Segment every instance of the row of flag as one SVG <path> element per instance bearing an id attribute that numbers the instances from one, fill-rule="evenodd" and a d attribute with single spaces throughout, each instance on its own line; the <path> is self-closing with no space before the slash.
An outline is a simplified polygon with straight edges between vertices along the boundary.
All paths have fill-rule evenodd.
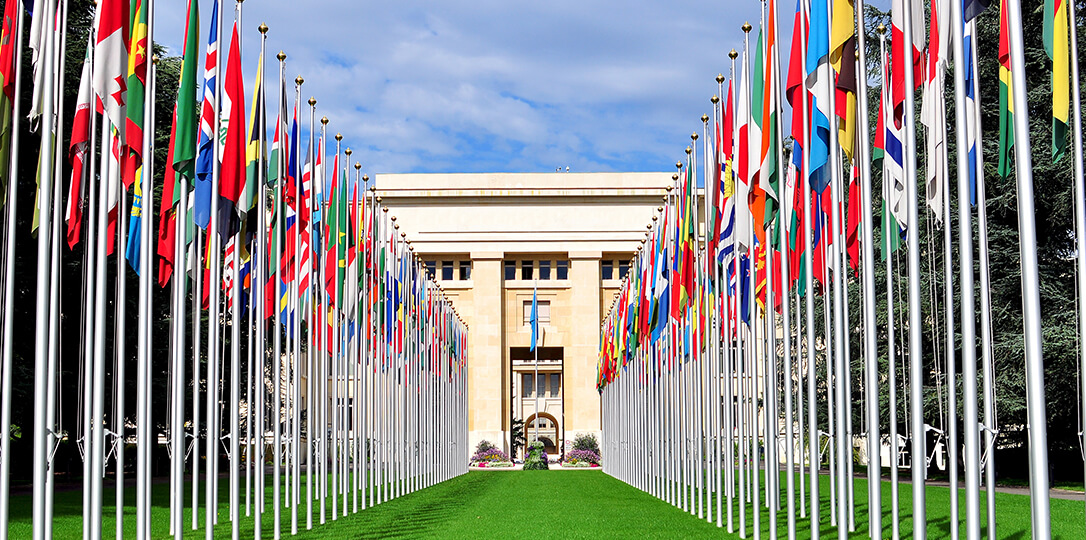
<path id="1" fill-rule="evenodd" d="M 105 472 L 113 466 L 118 501 L 125 491 L 124 447 L 136 452 L 135 506 L 116 505 L 117 536 L 134 520 L 139 539 L 202 530 L 207 539 L 226 532 L 218 528 L 220 471 L 229 479 L 229 534 L 238 539 L 244 515 L 254 515 L 255 538 L 261 538 L 262 513 L 274 513 L 274 537 L 287 522 L 296 535 L 301 504 L 306 529 L 319 522 L 347 515 L 349 497 L 356 511 L 423 488 L 465 472 L 467 327 L 421 261 L 340 135 L 329 136 L 327 117 L 316 122 L 316 99 L 302 100 L 302 77 L 295 79 L 291 106 L 283 52 L 270 104 L 265 81 L 267 26 L 263 25 L 253 84 L 247 88 L 241 62 L 242 3 L 211 1 L 210 23 L 202 27 L 199 0 L 188 0 L 176 101 L 166 104 L 155 101 L 161 63 L 153 53 L 154 0 L 101 0 L 96 3 L 81 71 L 76 109 L 69 117 L 61 102 L 69 2 L 6 0 L 0 48 L 0 174 L 5 182 L 5 341 L 10 342 L 12 313 L 36 316 L 34 426 L 23 433 L 34 442 L 32 538 L 51 538 L 54 512 L 52 447 L 60 434 L 72 432 L 84 453 L 83 537 L 102 538 Z M 23 24 L 29 16 L 32 65 L 30 126 L 41 134 L 34 212 L 38 249 L 36 306 L 11 306 L 13 222 L 21 168 L 18 159 Z M 62 360 L 55 341 L 61 315 L 80 318 L 79 360 L 79 418 L 59 418 L 56 413 L 57 369 Z M 152 448 L 162 441 L 170 449 L 169 531 L 152 526 Z M 0 450 L 0 539 L 8 537 L 9 451 Z M 69 289 L 56 280 L 65 247 L 80 258 L 83 283 Z M 170 116 L 165 162 L 156 157 L 156 114 Z M 10 419 L 11 347 L 5 347 L 3 408 Z M 128 272 L 138 274 L 138 314 L 127 313 Z M 83 294 L 80 314 L 61 313 L 61 294 Z M 265 464 L 272 464 L 272 509 L 265 500 Z M 167 411 L 167 427 L 153 427 L 152 407 Z M 165 374 L 166 395 L 154 396 L 152 379 Z M 70 143 L 63 153 L 57 150 L 66 122 L 70 122 Z M 169 298 L 169 306 L 154 306 L 156 283 Z M 133 379 L 138 395 L 126 405 L 124 388 Z M 134 355 L 137 372 L 126 376 L 123 368 Z M 112 262 L 117 285 L 104 286 Z M 191 504 L 191 527 L 181 520 Z M 153 321 L 164 313 L 168 326 Z M 128 336 L 137 336 L 134 354 Z"/>
<path id="2" fill-rule="evenodd" d="M 759 25 L 744 24 L 743 52 L 731 51 L 730 77 L 718 76 L 713 116 L 702 116 L 703 134 L 695 134 L 621 286 L 601 327 L 597 385 L 603 399 L 606 472 L 734 532 L 761 534 L 761 507 L 769 507 L 769 533 L 776 539 L 778 511 L 786 510 L 788 538 L 796 538 L 796 517 L 810 514 L 812 538 L 826 516 L 842 538 L 856 530 L 853 447 L 862 439 L 868 477 L 879 476 L 884 443 L 890 456 L 892 509 L 883 506 L 879 482 L 868 483 L 869 535 L 881 537 L 884 511 L 892 513 L 892 537 L 898 538 L 898 472 L 905 454 L 911 455 L 914 486 L 926 474 L 925 457 L 946 447 L 952 506 L 957 510 L 963 486 L 966 513 L 952 512 L 951 530 L 978 539 L 983 526 L 995 538 L 994 457 L 990 451 L 997 437 L 992 343 L 977 341 L 976 328 L 991 337 L 987 241 L 980 238 L 980 285 L 973 284 L 974 218 L 986 234 L 978 60 L 999 62 L 999 128 L 987 160 L 1004 180 L 1017 173 L 1022 224 L 1024 292 L 1023 319 L 1027 334 L 1036 329 L 1029 306 L 1037 284 L 1028 274 L 1033 219 L 1028 140 L 1022 141 L 1021 82 L 1021 15 L 1017 0 L 1003 0 L 997 8 L 982 0 L 890 0 L 890 28 L 877 27 L 878 43 L 870 43 L 863 3 L 850 0 L 796 0 L 791 44 L 786 56 L 778 39 L 778 2 L 766 1 Z M 1077 57 L 1068 30 L 1076 27 L 1067 0 L 1044 1 L 1044 44 L 1051 66 L 1052 159 L 1065 159 L 1071 138 L 1079 145 L 1081 134 L 1068 130 L 1071 98 L 1078 92 L 1068 63 Z M 1032 482 L 1047 486 L 1046 472 L 1043 371 L 1039 347 L 1026 353 L 1030 390 L 1028 409 L 1041 420 L 1030 425 Z M 941 250 L 944 313 L 922 312 L 920 256 L 932 257 L 930 273 Z M 1042 487 L 1032 495 L 1033 535 L 1050 535 L 1047 492 Z M 977 49 L 977 20 L 999 20 L 999 49 L 988 54 Z M 926 537 L 924 489 L 913 489 L 914 537 Z M 876 275 L 885 275 L 886 327 L 878 325 Z M 829 497 L 818 490 L 822 445 L 829 456 Z M 924 384 L 937 385 L 938 417 L 924 406 Z M 864 372 L 852 374 L 852 336 L 860 338 Z M 958 176 L 951 177 L 949 137 L 956 137 Z M 952 222 L 951 179 L 958 181 L 958 218 Z M 935 331 L 935 351 L 923 351 L 922 332 Z M 981 476 L 987 484 L 987 516 L 980 515 Z M 928 234 L 919 225 L 922 202 L 930 212 Z M 863 414 L 865 428 L 854 432 L 853 413 Z M 872 192 L 872 176 L 882 178 L 882 195 Z M 938 446 L 927 440 L 928 430 L 937 432 Z M 954 274 L 965 268 L 956 294 Z M 785 479 L 775 474 L 775 463 L 785 467 Z M 958 262 L 950 242 L 957 235 Z M 962 472 L 954 454 L 965 455 Z M 905 285 L 908 297 L 893 300 Z M 930 235 L 923 253 L 919 238 Z M 879 430 L 889 425 L 888 443 Z"/>

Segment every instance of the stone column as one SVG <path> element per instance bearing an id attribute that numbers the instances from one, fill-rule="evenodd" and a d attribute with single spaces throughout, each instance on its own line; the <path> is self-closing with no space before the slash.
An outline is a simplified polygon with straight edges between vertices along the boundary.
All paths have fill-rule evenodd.
<path id="1" fill-rule="evenodd" d="M 508 452 L 508 442 L 502 427 L 503 407 L 503 360 L 504 356 L 503 323 L 503 281 L 502 270 L 503 252 L 472 253 L 473 267 L 473 312 L 470 330 L 468 372 L 469 416 L 469 453 L 473 452 L 476 444 L 483 438 Z"/>
<path id="2" fill-rule="evenodd" d="M 569 342 L 564 355 L 565 414 L 564 437 L 571 442 L 578 434 L 591 433 L 600 438 L 600 397 L 595 387 L 601 313 L 600 300 L 601 275 L 600 268 L 601 252 L 570 252 L 570 309 L 572 317 Z"/>

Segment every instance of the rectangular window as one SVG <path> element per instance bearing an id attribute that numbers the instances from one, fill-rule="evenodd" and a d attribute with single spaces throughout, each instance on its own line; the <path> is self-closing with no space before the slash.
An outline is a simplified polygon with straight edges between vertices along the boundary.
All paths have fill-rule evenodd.
<path id="1" fill-rule="evenodd" d="M 504 280 L 516 280 L 516 265 L 515 261 L 504 261 Z"/>
<path id="2" fill-rule="evenodd" d="M 568 280 L 569 260 L 560 260 L 556 262 L 556 280 Z"/>
<path id="3" fill-rule="evenodd" d="M 459 261 L 459 279 L 462 281 L 466 281 L 471 279 L 471 261 Z"/>
<path id="4" fill-rule="evenodd" d="M 426 269 L 430 276 L 436 279 L 437 275 L 437 266 L 436 261 L 430 260 L 425 262 Z"/>
<path id="5" fill-rule="evenodd" d="M 442 261 L 441 266 L 441 279 L 444 281 L 449 281 L 453 280 L 454 274 L 454 270 L 453 261 Z"/>
<path id="6" fill-rule="evenodd" d="M 545 386 L 546 382 L 546 375 L 540 375 L 536 382 L 536 390 L 541 398 L 546 396 L 546 390 Z"/>
<path id="7" fill-rule="evenodd" d="M 523 397 L 533 397 L 533 374 L 523 374 L 522 378 L 523 382 Z"/>
<path id="8" fill-rule="evenodd" d="M 614 279 L 613 275 L 614 271 L 613 261 L 605 260 L 601 262 L 601 280 L 609 280 Z"/>
<path id="9" fill-rule="evenodd" d="M 558 397 L 560 390 L 560 380 L 561 374 L 554 373 L 550 375 L 550 397 Z"/>
<path id="10" fill-rule="evenodd" d="M 545 325 L 550 323 L 550 300 L 537 300 L 537 306 L 539 321 L 539 325 Z M 530 326 L 531 322 L 531 312 L 532 300 L 524 300 L 523 323 L 526 326 Z"/>
<path id="11" fill-rule="evenodd" d="M 625 279 L 629 271 L 629 261 L 624 260 L 619 262 L 619 270 L 618 279 Z"/>
<path id="12" fill-rule="evenodd" d="M 539 280 L 551 280 L 551 260 L 538 260 L 539 268 Z"/>
<path id="13" fill-rule="evenodd" d="M 524 260 L 526 261 L 521 261 L 521 280 L 529 280 L 533 279 L 533 261 Z"/>

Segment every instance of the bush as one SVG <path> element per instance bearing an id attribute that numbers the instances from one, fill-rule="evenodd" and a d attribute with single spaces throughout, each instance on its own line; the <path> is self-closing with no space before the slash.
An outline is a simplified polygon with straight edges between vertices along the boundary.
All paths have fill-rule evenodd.
<path id="1" fill-rule="evenodd" d="M 475 454 L 471 459 L 472 463 L 483 462 L 506 462 L 510 461 L 507 455 L 502 451 L 492 446 L 491 447 Z"/>
<path id="2" fill-rule="evenodd" d="M 564 459 L 564 463 L 569 465 L 590 464 L 599 465 L 600 459 L 598 455 L 590 450 L 573 450 L 566 455 Z"/>
<path id="3" fill-rule="evenodd" d="M 589 451 L 593 453 L 597 456 L 597 462 L 600 454 L 599 444 L 595 435 L 591 434 L 581 434 L 576 437 L 573 442 L 573 451 Z"/>
<path id="4" fill-rule="evenodd" d="M 523 469 L 526 470 L 545 470 L 549 469 L 548 458 L 542 442 L 537 441 L 529 444 L 528 452 Z"/>
<path id="5" fill-rule="evenodd" d="M 475 453 L 478 454 L 486 451 L 491 449 L 495 449 L 496 447 L 495 445 L 486 440 L 482 440 L 476 445 Z"/>

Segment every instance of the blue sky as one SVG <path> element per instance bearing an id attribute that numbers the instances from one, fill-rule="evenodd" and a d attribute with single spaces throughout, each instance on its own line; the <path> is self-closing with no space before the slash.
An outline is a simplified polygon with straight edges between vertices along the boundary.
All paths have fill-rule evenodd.
<path id="1" fill-rule="evenodd" d="M 741 24 L 748 20 L 757 27 L 761 5 L 758 0 L 657 2 L 641 0 L 555 0 L 546 2 L 435 0 L 389 2 L 253 0 L 243 3 L 243 66 L 249 92 L 259 50 L 258 24 L 268 23 L 268 75 L 277 75 L 274 56 L 280 49 L 287 53 L 287 79 L 304 76 L 303 99 L 318 98 L 318 117 L 328 115 L 330 133 L 340 132 L 368 173 L 445 172 L 548 172 L 567 165 L 574 171 L 670 171 L 695 131 L 701 132 L 700 115 L 710 113 L 716 73 L 728 74 L 728 50 L 742 48 Z M 176 55 L 183 39 L 185 2 L 158 2 L 154 38 Z M 781 43 L 789 44 L 794 4 L 785 0 L 780 7 Z M 201 0 L 201 36 L 206 36 L 212 1 Z M 269 101 L 273 108 L 278 85 L 268 80 Z"/>

